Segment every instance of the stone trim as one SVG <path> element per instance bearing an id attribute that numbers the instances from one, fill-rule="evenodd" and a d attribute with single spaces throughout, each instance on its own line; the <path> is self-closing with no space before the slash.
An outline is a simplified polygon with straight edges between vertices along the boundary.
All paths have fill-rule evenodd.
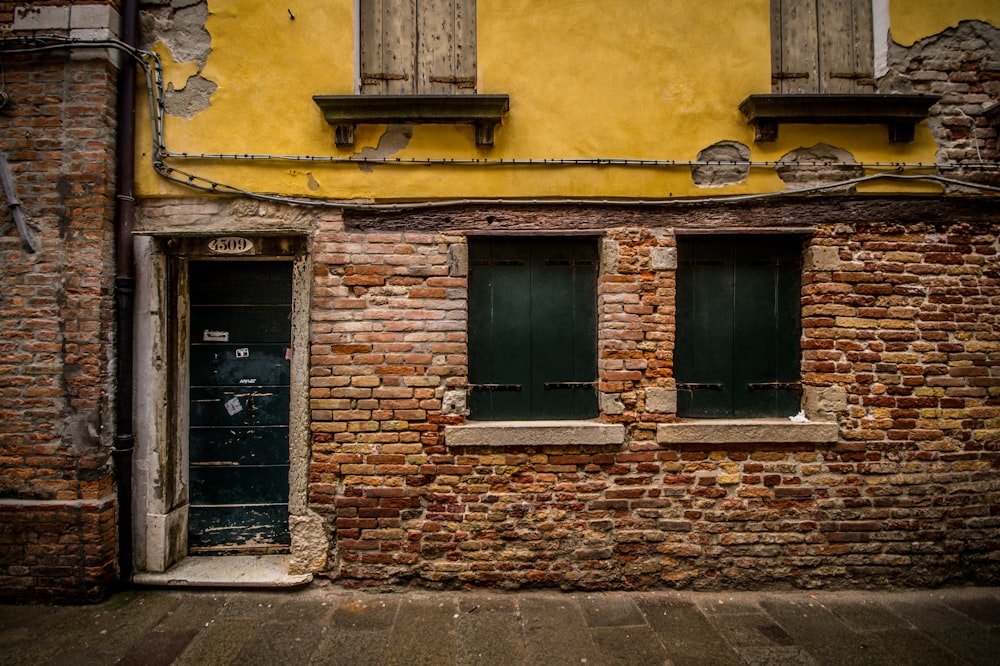
<path id="1" fill-rule="evenodd" d="M 445 444 L 452 447 L 459 446 L 608 446 L 624 444 L 625 426 L 591 421 L 570 420 L 566 421 L 497 421 L 469 422 L 463 425 L 444 427 Z"/>
<path id="2" fill-rule="evenodd" d="M 660 444 L 719 444 L 774 443 L 829 444 L 839 440 L 839 425 L 833 422 L 796 422 L 786 419 L 694 419 L 659 424 L 657 428 L 656 441 Z"/>

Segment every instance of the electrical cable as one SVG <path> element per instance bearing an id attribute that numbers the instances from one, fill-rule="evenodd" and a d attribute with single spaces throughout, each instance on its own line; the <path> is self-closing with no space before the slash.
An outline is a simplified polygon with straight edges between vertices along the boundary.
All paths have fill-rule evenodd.
<path id="1" fill-rule="evenodd" d="M 867 169 L 889 169 L 889 173 L 879 173 L 807 187 L 770 192 L 709 197 L 665 198 L 605 197 L 499 198 L 463 198 L 385 203 L 340 201 L 257 192 L 213 180 L 168 164 L 166 160 L 223 161 L 283 161 L 339 164 L 411 166 L 532 167 L 541 166 L 591 166 L 661 168 L 689 168 L 701 166 L 729 166 L 751 168 L 774 168 L 788 163 L 779 161 L 721 160 L 663 160 L 632 158 L 552 158 L 532 159 L 358 157 L 240 153 L 192 153 L 168 149 L 165 139 L 165 90 L 162 65 L 158 53 L 131 47 L 116 39 L 86 40 L 58 35 L 36 35 L 30 38 L 0 38 L 0 54 L 31 54 L 62 49 L 85 48 L 114 48 L 135 59 L 145 74 L 150 117 L 152 168 L 164 179 L 203 192 L 235 195 L 272 202 L 314 207 L 359 210 L 407 210 L 475 205 L 553 205 L 582 204 L 616 206 L 657 206 L 729 203 L 810 194 L 884 179 L 919 180 L 1000 193 L 999 187 L 931 174 L 903 174 L 902 170 L 933 169 L 937 171 L 971 170 L 1000 171 L 1000 162 L 925 163 L 921 162 L 848 162 L 827 160 L 797 161 L 794 166 L 836 167 L 840 166 Z"/>

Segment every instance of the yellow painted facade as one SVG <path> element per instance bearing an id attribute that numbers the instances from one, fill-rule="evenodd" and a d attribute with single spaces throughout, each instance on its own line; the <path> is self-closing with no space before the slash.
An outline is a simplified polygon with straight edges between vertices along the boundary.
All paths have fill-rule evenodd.
<path id="1" fill-rule="evenodd" d="M 169 158 L 167 165 L 245 191 L 330 200 L 418 200 L 464 198 L 608 198 L 651 199 L 749 194 L 787 189 L 770 164 L 794 149 L 826 143 L 846 150 L 872 174 L 896 163 L 933 165 L 937 148 L 925 121 L 918 125 L 912 143 L 889 143 L 884 125 L 782 125 L 778 141 L 758 144 L 738 106 L 748 95 L 771 92 L 769 0 L 668 0 L 617 2 L 598 0 L 480 0 L 478 4 L 478 93 L 508 93 L 511 104 L 491 148 L 476 147 L 471 126 L 416 125 L 391 151 L 377 151 L 387 126 L 358 126 L 354 147 L 340 149 L 312 96 L 356 92 L 356 24 L 354 0 L 267 2 L 260 0 L 209 0 L 206 27 L 212 47 L 200 76 L 217 85 L 208 107 L 189 118 L 166 116 L 164 137 L 167 150 L 194 155 L 254 155 L 261 159 Z M 1000 26 L 1000 4 L 992 0 L 888 0 L 890 34 L 906 45 L 967 19 L 978 19 Z M 701 150 L 721 140 L 748 145 L 755 166 L 745 182 L 716 188 L 698 187 L 692 180 L 689 164 Z M 140 109 L 138 189 L 142 197 L 200 194 L 164 179 L 151 168 L 152 136 L 146 107 Z M 166 83 L 180 91 L 200 68 L 196 62 L 178 62 L 165 44 L 157 43 Z M 501 160 L 590 160 L 594 159 L 656 160 L 658 165 L 502 165 Z M 372 154 L 417 163 L 364 165 L 329 161 Z M 422 161 L 487 159 L 490 164 L 451 166 Z M 888 188 L 938 192 L 938 186 L 892 183 Z M 861 189 L 886 191 L 885 183 Z"/>

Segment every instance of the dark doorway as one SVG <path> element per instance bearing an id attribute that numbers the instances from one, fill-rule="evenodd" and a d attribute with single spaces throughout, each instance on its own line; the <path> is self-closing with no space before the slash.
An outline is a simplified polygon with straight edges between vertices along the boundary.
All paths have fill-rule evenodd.
<path id="1" fill-rule="evenodd" d="M 252 554 L 288 552 L 290 541 L 288 526 L 289 468 L 289 396 L 292 278 L 291 261 L 191 261 L 189 265 L 190 338 L 189 487 L 188 549 L 190 554 Z"/>

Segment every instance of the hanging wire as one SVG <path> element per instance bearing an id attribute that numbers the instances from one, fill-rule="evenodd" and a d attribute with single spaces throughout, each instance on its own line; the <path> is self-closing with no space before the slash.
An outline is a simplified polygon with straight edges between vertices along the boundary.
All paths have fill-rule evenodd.
<path id="1" fill-rule="evenodd" d="M 662 160 L 639 158 L 457 158 L 419 158 L 237 153 L 194 153 L 169 149 L 165 140 L 165 91 L 162 63 L 157 53 L 132 47 L 116 39 L 87 40 L 57 35 L 36 35 L 29 38 L 0 38 L 0 54 L 31 54 L 63 49 L 86 48 L 113 48 L 135 59 L 145 74 L 150 117 L 152 166 L 159 175 L 169 181 L 204 192 L 230 194 L 266 201 L 314 207 L 363 210 L 406 210 L 471 205 L 500 204 L 575 204 L 661 206 L 688 204 L 732 203 L 807 194 L 842 188 L 882 179 L 921 180 L 999 193 L 1000 187 L 945 177 L 937 174 L 902 174 L 902 170 L 1000 170 L 999 162 L 966 162 L 941 164 L 918 162 L 853 162 L 821 160 L 795 162 L 795 166 L 850 167 L 889 171 L 809 187 L 772 192 L 710 197 L 676 198 L 617 198 L 613 199 L 557 197 L 553 198 L 465 198 L 381 204 L 376 203 L 335 201 L 258 192 L 219 182 L 170 165 L 166 161 L 281 161 L 360 165 L 508 167 L 563 166 L 666 168 L 689 168 L 699 166 L 736 166 L 750 168 L 774 168 L 786 163 L 781 161 L 721 160 Z"/>

